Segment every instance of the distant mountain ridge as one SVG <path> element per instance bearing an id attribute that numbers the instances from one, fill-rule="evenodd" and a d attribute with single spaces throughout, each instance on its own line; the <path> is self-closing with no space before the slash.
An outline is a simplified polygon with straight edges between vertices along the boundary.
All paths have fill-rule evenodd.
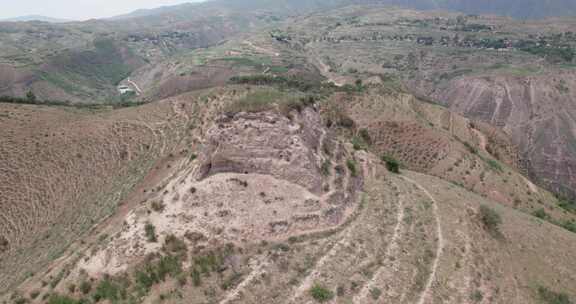
<path id="1" fill-rule="evenodd" d="M 166 6 L 155 9 L 139 10 L 132 13 L 111 18 L 112 19 L 122 19 L 149 16 L 159 14 L 171 13 L 181 10 L 205 7 L 217 7 L 224 6 L 228 9 L 242 9 L 246 10 L 255 9 L 289 12 L 301 12 L 335 8 L 349 5 L 362 4 L 371 4 L 390 5 L 423 10 L 439 9 L 457 11 L 469 14 L 490 14 L 508 16 L 520 19 L 536 19 L 550 17 L 576 16 L 576 1 L 570 0 L 552 0 L 548 1 L 532 0 L 511 0 L 507 1 L 493 0 L 323 0 L 237 0 L 210 0 L 199 3 L 189 3 L 173 6 Z"/>
<path id="2" fill-rule="evenodd" d="M 49 17 L 40 15 L 27 15 L 25 16 L 21 16 L 12 18 L 0 19 L 0 22 L 23 22 L 36 21 L 52 23 L 62 23 L 74 21 L 72 20 L 62 19 Z"/>

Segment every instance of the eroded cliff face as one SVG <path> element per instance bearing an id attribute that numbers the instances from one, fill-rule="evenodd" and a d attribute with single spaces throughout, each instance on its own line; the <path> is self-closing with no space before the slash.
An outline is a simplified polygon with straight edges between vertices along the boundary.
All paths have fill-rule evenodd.
<path id="1" fill-rule="evenodd" d="M 576 73 L 568 71 L 523 77 L 508 76 L 463 77 L 450 82 L 447 86 L 430 93 L 434 98 L 457 112 L 501 128 L 508 134 L 519 147 L 532 176 L 554 191 L 572 196 L 576 195 L 576 141 Z"/>
<path id="2" fill-rule="evenodd" d="M 148 202 L 130 212 L 126 217 L 122 231 L 104 248 L 80 264 L 80 268 L 87 270 L 91 275 L 118 274 L 149 254 L 160 250 L 165 239 L 173 236 L 184 239 L 193 246 L 209 246 L 231 244 L 242 246 L 263 241 L 280 241 L 310 233 L 330 230 L 343 224 L 358 207 L 362 186 L 361 167 L 353 172 L 346 162 L 354 158 L 329 130 L 323 127 L 319 113 L 310 107 L 300 112 L 292 111 L 290 118 L 274 112 L 240 113 L 233 115 L 219 115 L 205 132 L 203 146 L 196 160 L 180 171 Z M 158 236 L 158 242 L 149 242 L 144 233 L 147 225 L 153 225 Z"/>

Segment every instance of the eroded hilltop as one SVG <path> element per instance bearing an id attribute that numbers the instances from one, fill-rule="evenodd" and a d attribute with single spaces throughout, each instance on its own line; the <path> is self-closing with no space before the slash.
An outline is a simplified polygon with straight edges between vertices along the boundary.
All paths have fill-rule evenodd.
<path id="1" fill-rule="evenodd" d="M 195 92 L 168 99 L 154 105 L 82 115 L 122 118 L 154 115 L 165 132 L 156 132 L 159 153 L 149 159 L 154 163 L 129 194 L 115 201 L 120 206 L 98 225 L 88 231 L 82 226 L 62 226 L 69 208 L 66 203 L 59 204 L 61 218 L 53 228 L 75 227 L 82 232 L 68 239 L 72 244 L 57 261 L 16 254 L 23 251 L 9 233 L 8 260 L 18 264 L 25 257 L 38 265 L 22 284 L 18 275 L 4 277 L 9 290 L 5 301 L 55 302 L 80 301 L 123 303 L 263 303 L 310 303 L 329 301 L 336 303 L 540 303 L 543 297 L 573 295 L 575 234 L 530 214 L 544 207 L 546 218 L 556 223 L 575 218 L 559 209 L 550 194 L 525 180 L 511 162 L 499 169 L 489 167 L 484 137 L 498 136 L 476 127 L 453 132 L 441 122 L 470 126 L 466 119 L 437 106 L 424 104 L 408 94 L 374 86 L 347 93 L 341 92 L 314 98 L 298 90 L 266 86 L 240 85 Z M 404 165 L 399 174 L 391 173 L 383 155 L 397 155 Z M 445 170 L 447 159 L 460 160 L 456 170 Z M 30 106 L 8 107 L 12 112 L 29 111 Z M 62 243 L 47 243 L 48 251 L 63 247 Z M 521 197 L 522 204 L 516 204 L 507 197 Z M 31 222 L 42 216 L 29 214 Z M 410 172 L 405 166 L 425 173 Z M 49 108 L 55 114 L 63 109 Z M 79 157 L 72 163 L 83 163 Z"/>

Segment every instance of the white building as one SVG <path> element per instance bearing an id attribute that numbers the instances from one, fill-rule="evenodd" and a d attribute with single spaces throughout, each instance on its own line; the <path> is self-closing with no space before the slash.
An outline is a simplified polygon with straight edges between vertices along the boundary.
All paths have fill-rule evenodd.
<path id="1" fill-rule="evenodd" d="M 131 88 L 125 85 L 121 85 L 117 87 L 118 91 L 120 94 L 124 94 L 133 92 L 135 91 Z"/>

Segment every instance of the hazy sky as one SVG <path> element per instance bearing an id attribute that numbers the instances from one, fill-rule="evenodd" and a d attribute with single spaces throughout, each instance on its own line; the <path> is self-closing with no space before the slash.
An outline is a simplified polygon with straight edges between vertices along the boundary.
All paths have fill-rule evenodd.
<path id="1" fill-rule="evenodd" d="M 83 20 L 93 18 L 109 17 L 130 12 L 142 8 L 153 8 L 168 5 L 172 5 L 189 2 L 196 2 L 199 0 L 0 0 L 0 19 L 29 15 L 42 15 L 50 17 L 78 20 Z"/>

